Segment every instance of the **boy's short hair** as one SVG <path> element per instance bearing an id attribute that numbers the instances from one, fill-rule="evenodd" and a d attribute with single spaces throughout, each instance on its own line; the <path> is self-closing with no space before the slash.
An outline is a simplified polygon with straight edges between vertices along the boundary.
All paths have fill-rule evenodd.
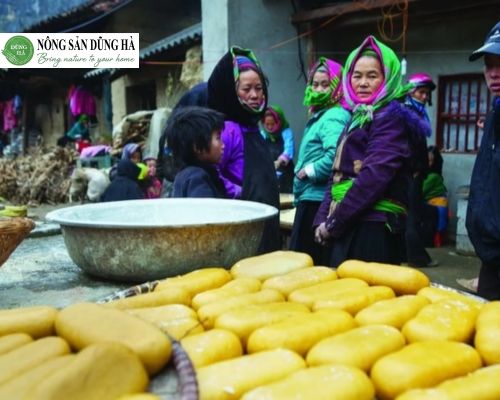
<path id="1" fill-rule="evenodd" d="M 214 110 L 208 108 L 195 106 L 187 106 L 175 111 L 168 120 L 165 130 L 168 145 L 172 152 L 176 164 L 181 165 L 187 165 L 197 162 L 196 151 L 209 151 L 213 131 L 222 130 L 224 126 L 224 115 Z"/>

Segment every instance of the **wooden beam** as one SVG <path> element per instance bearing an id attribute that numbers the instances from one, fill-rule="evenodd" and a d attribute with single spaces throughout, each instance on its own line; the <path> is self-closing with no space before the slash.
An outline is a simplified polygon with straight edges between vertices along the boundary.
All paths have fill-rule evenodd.
<path id="1" fill-rule="evenodd" d="M 323 19 L 331 17 L 363 11 L 367 11 L 405 2 L 405 0 L 363 0 L 359 1 L 352 1 L 348 3 L 324 7 L 308 11 L 300 11 L 293 15 L 291 19 L 292 24 L 308 22 L 319 19 Z M 421 0 L 406 0 L 410 3 L 419 1 Z"/>

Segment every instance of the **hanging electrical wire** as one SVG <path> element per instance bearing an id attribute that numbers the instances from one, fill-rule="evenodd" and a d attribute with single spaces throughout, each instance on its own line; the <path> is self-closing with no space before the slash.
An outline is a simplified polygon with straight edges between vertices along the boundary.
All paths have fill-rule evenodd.
<path id="1" fill-rule="evenodd" d="M 382 8 L 382 20 L 377 24 L 379 36 L 386 42 L 397 42 L 402 41 L 402 49 L 401 74 L 405 77 L 407 69 L 406 48 L 406 38 L 408 26 L 408 0 L 404 0 L 404 1 L 391 4 L 386 9 Z M 395 21 L 399 19 L 401 17 L 401 33 L 396 35 Z M 388 28 L 390 32 L 386 32 Z"/>
<path id="2" fill-rule="evenodd" d="M 382 40 L 389 42 L 395 42 L 402 41 L 403 69 L 405 69 L 406 57 L 406 38 L 408 26 L 408 16 L 409 0 L 393 0 L 389 5 L 381 9 L 382 20 L 377 23 L 378 32 Z M 288 39 L 276 43 L 265 49 L 254 48 L 254 50 L 267 51 L 275 52 L 279 48 L 287 44 L 296 40 L 300 43 L 300 39 L 309 36 L 318 31 L 326 27 L 342 16 L 349 13 L 351 11 L 342 11 L 338 12 L 334 15 L 318 25 L 306 31 L 296 35 Z M 356 3 L 357 11 L 369 11 L 380 7 L 378 0 L 354 0 L 353 3 Z M 158 61 L 141 61 L 141 64 L 160 65 L 179 65 L 186 62 Z M 398 33 L 394 23 L 400 18 L 402 19 L 401 26 L 401 32 Z"/>
<path id="3" fill-rule="evenodd" d="M 402 40 L 402 51 L 406 53 L 406 36 L 408 21 L 408 0 L 398 1 L 385 8 L 387 9 L 385 11 L 383 7 L 381 11 L 382 15 L 382 20 L 378 22 L 378 32 L 382 40 L 389 42 L 397 42 Z M 400 18 L 402 19 L 402 29 L 400 34 L 396 36 L 395 21 Z M 389 34 L 387 31 L 389 28 Z"/>
<path id="4" fill-rule="evenodd" d="M 345 14 L 349 13 L 349 11 L 339 11 L 328 19 L 317 26 L 295 36 L 277 43 L 271 46 L 270 49 L 275 49 L 283 46 L 295 40 L 312 35 L 315 32 L 324 28 L 329 25 L 337 19 Z M 366 11 L 371 10 L 378 7 L 374 0 L 354 0 L 353 3 L 355 3 L 357 7 L 357 11 Z M 408 0 L 393 0 L 391 7 L 397 4 L 398 5 L 403 1 L 405 2 L 407 7 Z"/>

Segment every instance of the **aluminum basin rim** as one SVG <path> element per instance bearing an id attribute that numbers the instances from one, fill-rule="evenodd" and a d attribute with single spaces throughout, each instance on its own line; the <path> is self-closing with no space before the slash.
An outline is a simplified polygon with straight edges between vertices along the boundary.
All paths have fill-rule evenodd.
<path id="1" fill-rule="evenodd" d="M 274 217 L 279 213 L 278 209 L 269 205 L 245 200 L 219 199 L 205 198 L 201 199 L 193 198 L 169 198 L 171 199 L 137 200 L 132 200 L 115 202 L 86 204 L 62 208 L 51 212 L 47 214 L 45 219 L 50 222 L 57 223 L 63 227 L 78 227 L 108 229 L 135 229 L 140 228 L 144 229 L 193 228 L 216 226 L 233 225 L 245 224 L 259 222 Z M 186 222 L 160 222 L 150 221 L 149 223 L 124 221 L 118 223 L 116 220 L 96 219 L 91 220 L 90 218 L 84 219 L 71 214 L 82 210 L 89 211 L 96 210 L 101 210 L 103 206 L 113 209 L 117 208 L 120 209 L 128 206 L 132 206 L 131 211 L 135 207 L 142 205 L 156 205 L 157 207 L 164 204 L 167 208 L 169 204 L 183 204 L 190 207 L 201 207 L 213 205 L 232 207 L 237 212 L 239 208 L 252 211 L 256 216 L 249 218 L 245 218 L 229 220 L 184 223 Z"/>

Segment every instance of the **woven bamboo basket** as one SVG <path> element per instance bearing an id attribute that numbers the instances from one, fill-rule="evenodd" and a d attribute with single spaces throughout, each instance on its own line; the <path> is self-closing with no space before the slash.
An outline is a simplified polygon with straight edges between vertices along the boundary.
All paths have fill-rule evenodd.
<path id="1" fill-rule="evenodd" d="M 31 219 L 19 217 L 14 217 L 16 218 L 0 219 L 0 267 L 8 259 L 10 255 L 30 232 L 35 227 L 35 223 Z"/>
<path id="2" fill-rule="evenodd" d="M 162 400 L 199 400 L 198 385 L 195 377 L 194 368 L 190 359 L 180 342 L 169 336 L 169 338 L 172 342 L 172 360 L 149 383 L 148 391 L 158 396 Z M 155 280 L 117 291 L 96 301 L 100 305 L 111 301 L 153 292 L 160 280 Z M 186 370 L 192 370 L 193 374 L 186 374 Z"/>

